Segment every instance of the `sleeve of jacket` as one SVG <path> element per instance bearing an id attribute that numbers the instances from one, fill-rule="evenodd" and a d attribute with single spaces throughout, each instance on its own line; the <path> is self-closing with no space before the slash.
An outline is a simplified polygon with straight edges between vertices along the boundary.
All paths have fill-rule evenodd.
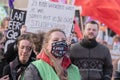
<path id="1" fill-rule="evenodd" d="M 104 79 L 102 80 L 111 80 L 112 75 L 113 71 L 112 59 L 111 56 L 110 52 L 108 48 L 106 48 L 105 55 L 104 64 L 103 68 L 103 72 L 104 76 L 103 77 Z"/>
<path id="2" fill-rule="evenodd" d="M 41 76 L 40 75 L 40 74 L 35 66 L 31 63 L 26 69 L 24 75 L 24 80 L 42 80 Z"/>
<path id="3" fill-rule="evenodd" d="M 10 80 L 12 80 L 11 70 L 10 69 L 10 65 L 8 64 L 9 65 L 4 66 L 3 72 L 3 76 L 8 75 L 9 75 Z"/>

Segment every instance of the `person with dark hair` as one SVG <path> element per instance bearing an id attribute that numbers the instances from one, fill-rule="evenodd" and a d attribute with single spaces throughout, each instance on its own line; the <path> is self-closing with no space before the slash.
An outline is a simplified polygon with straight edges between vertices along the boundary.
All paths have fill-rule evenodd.
<path id="1" fill-rule="evenodd" d="M 38 60 L 35 61 L 30 64 L 25 71 L 24 78 L 24 80 L 81 80 L 81 79 L 80 75 L 79 70 L 76 66 L 72 64 L 68 55 L 68 46 L 66 42 L 66 36 L 64 32 L 60 29 L 53 29 L 51 30 L 45 34 L 45 36 L 43 42 L 43 48 L 39 55 L 37 57 Z"/>
<path id="2" fill-rule="evenodd" d="M 31 57 L 32 53 L 31 55 L 32 51 L 32 45 L 31 36 L 28 34 L 24 34 L 20 36 L 19 36 L 17 40 L 17 46 L 18 50 L 17 54 L 18 54 L 14 60 L 4 67 L 3 74 L 3 76 L 8 75 L 9 75 L 10 80 L 19 80 L 23 78 L 23 76 L 22 76 L 26 67 L 30 64 L 29 63 L 33 61 Z"/>
<path id="3" fill-rule="evenodd" d="M 17 48 L 17 44 L 16 40 L 12 43 L 11 43 L 7 46 L 7 50 L 6 50 L 4 55 L 8 63 L 15 59 L 15 58 L 18 54 L 16 53 L 18 52 Z M 18 36 L 25 34 L 33 34 L 31 33 L 26 32 L 26 28 L 27 28 L 24 24 L 24 22 L 21 26 L 20 31 L 20 35 Z M 32 55 L 30 56 L 36 57 L 35 53 L 32 51 Z"/>
<path id="4" fill-rule="evenodd" d="M 41 32 L 34 34 L 36 33 L 32 33 L 31 36 L 33 44 L 33 52 L 36 54 L 34 55 L 38 55 L 40 52 L 42 48 L 43 41 L 45 33 L 46 32 L 39 31 Z"/>
<path id="5" fill-rule="evenodd" d="M 98 23 L 94 21 L 90 21 L 86 23 L 84 27 L 84 31 L 83 34 L 84 38 L 79 42 L 71 45 L 70 50 L 70 56 L 72 63 L 79 67 L 79 69 L 81 73 L 81 75 L 83 80 L 111 80 L 113 69 L 112 61 L 110 52 L 108 48 L 102 44 L 101 44 L 96 41 L 97 34 L 98 36 L 99 27 Z"/>
<path id="6" fill-rule="evenodd" d="M 15 39 L 15 42 L 12 43 L 7 46 L 7 50 L 4 55 L 4 56 L 6 59 L 7 63 L 8 63 L 14 60 L 15 58 L 18 54 L 17 55 L 18 50 L 17 49 L 17 44 Z"/>
<path id="7" fill-rule="evenodd" d="M 7 65 L 7 62 L 4 56 L 4 47 L 5 37 L 1 31 L 0 34 L 0 79 L 2 76 L 2 74 L 4 66 Z"/>

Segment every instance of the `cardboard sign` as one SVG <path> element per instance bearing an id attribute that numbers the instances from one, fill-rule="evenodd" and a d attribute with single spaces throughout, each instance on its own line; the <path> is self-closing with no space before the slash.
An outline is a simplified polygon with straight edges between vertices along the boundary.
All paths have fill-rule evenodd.
<path id="1" fill-rule="evenodd" d="M 46 1 L 38 0 L 29 0 L 27 12 L 25 25 L 27 26 L 27 30 L 28 32 L 32 32 L 34 33 L 38 31 L 42 31 L 46 32 L 51 29 L 55 28 L 59 28 L 65 31 L 66 35 L 70 35 L 71 29 L 73 24 L 73 20 L 75 12 L 75 7 L 71 5 L 68 5 L 59 3 Z"/>

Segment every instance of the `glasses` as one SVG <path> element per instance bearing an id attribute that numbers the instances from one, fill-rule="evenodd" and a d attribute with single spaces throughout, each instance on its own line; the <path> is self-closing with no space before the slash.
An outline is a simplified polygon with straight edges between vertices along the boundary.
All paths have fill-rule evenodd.
<path id="1" fill-rule="evenodd" d="M 31 51 L 32 47 L 30 46 L 20 46 L 21 51 L 22 50 L 25 49 L 27 52 Z"/>

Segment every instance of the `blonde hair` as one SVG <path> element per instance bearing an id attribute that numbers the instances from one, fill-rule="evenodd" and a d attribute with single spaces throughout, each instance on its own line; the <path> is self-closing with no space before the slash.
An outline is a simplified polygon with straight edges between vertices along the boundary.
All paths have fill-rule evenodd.
<path id="1" fill-rule="evenodd" d="M 43 47 L 45 48 L 44 44 L 45 45 L 49 42 L 51 34 L 54 32 L 61 32 L 66 36 L 65 32 L 62 30 L 58 28 L 53 28 L 55 29 L 52 29 L 45 34 L 43 42 Z"/>
<path id="2" fill-rule="evenodd" d="M 47 32 L 44 37 L 43 46 L 44 51 L 46 52 L 52 62 L 53 62 L 53 66 L 56 72 L 60 79 L 61 80 L 68 80 L 67 70 L 65 69 L 63 69 L 63 67 L 57 63 L 57 61 L 51 56 L 46 48 L 46 45 L 49 41 L 51 37 L 51 34 L 54 32 L 61 32 L 66 36 L 64 31 L 60 29 L 56 28 L 54 29 L 53 29 Z M 65 76 L 65 74 L 66 74 L 66 75 Z"/>

